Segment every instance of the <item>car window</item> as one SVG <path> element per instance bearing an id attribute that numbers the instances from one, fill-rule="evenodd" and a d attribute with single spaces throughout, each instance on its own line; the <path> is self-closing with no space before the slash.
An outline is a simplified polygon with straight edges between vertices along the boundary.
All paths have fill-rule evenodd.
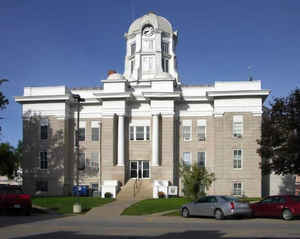
<path id="1" fill-rule="evenodd" d="M 270 203 L 274 200 L 273 199 L 272 197 L 269 197 L 264 199 L 260 202 L 263 203 Z"/>
<path id="2" fill-rule="evenodd" d="M 238 199 L 234 197 L 226 196 L 220 196 L 220 198 L 227 202 L 238 201 Z"/>
<path id="3" fill-rule="evenodd" d="M 217 201 L 216 197 L 212 196 L 208 196 L 210 197 L 207 197 L 207 202 L 212 203 L 216 203 Z"/>
<path id="4" fill-rule="evenodd" d="M 23 193 L 21 189 L 17 188 L 10 188 L 8 191 L 9 194 L 22 194 Z"/>
<path id="5" fill-rule="evenodd" d="M 272 203 L 285 203 L 285 199 L 282 197 L 277 196 L 272 198 Z"/>
<path id="6" fill-rule="evenodd" d="M 296 202 L 300 202 L 300 196 L 290 196 L 290 198 L 291 200 Z"/>
<path id="7" fill-rule="evenodd" d="M 197 203 L 204 203 L 208 202 L 208 197 L 203 197 L 199 198 L 196 202 Z"/>

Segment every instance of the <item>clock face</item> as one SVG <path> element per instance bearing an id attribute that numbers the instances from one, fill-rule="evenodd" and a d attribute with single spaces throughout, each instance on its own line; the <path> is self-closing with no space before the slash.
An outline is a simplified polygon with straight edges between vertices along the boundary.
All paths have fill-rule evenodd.
<path id="1" fill-rule="evenodd" d="M 152 36 L 153 34 L 154 29 L 153 28 L 152 26 L 146 26 L 143 30 L 143 35 L 146 36 Z"/>

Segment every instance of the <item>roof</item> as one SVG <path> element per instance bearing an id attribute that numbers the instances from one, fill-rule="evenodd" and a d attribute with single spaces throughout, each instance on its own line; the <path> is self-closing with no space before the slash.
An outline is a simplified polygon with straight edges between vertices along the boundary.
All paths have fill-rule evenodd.
<path id="1" fill-rule="evenodd" d="M 145 15 L 135 20 L 130 26 L 128 32 L 128 34 L 131 34 L 135 32 L 142 31 L 142 28 L 146 25 L 150 24 L 153 25 L 154 29 L 162 30 L 163 31 L 171 34 L 173 33 L 171 24 L 166 18 L 159 16 L 152 12 L 150 12 Z"/>

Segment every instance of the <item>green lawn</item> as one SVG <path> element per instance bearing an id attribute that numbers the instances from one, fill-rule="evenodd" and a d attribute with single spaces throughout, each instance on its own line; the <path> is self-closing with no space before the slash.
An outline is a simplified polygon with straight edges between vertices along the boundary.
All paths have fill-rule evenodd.
<path id="1" fill-rule="evenodd" d="M 32 204 L 35 205 L 53 210 L 57 212 L 57 213 L 66 214 L 73 213 L 73 204 L 79 200 L 75 197 L 33 197 L 32 200 Z M 105 199 L 97 197 L 80 197 L 80 202 L 82 207 L 82 211 L 85 212 L 89 210 L 94 207 L 100 206 L 107 203 L 111 202 L 113 199 Z"/>
<path id="2" fill-rule="evenodd" d="M 167 199 L 149 199 L 138 202 L 123 211 L 122 215 L 146 215 L 161 212 L 178 209 L 184 204 L 190 201 L 190 200 L 183 198 L 171 198 Z"/>

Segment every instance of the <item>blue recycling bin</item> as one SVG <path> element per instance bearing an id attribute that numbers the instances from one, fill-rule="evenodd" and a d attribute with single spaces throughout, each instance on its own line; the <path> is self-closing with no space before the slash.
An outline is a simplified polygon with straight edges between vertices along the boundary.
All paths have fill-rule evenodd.
<path id="1" fill-rule="evenodd" d="M 80 185 L 78 186 L 73 186 L 72 190 L 72 194 L 73 196 L 77 196 L 79 193 L 79 196 L 89 196 L 89 186 L 87 185 Z"/>

